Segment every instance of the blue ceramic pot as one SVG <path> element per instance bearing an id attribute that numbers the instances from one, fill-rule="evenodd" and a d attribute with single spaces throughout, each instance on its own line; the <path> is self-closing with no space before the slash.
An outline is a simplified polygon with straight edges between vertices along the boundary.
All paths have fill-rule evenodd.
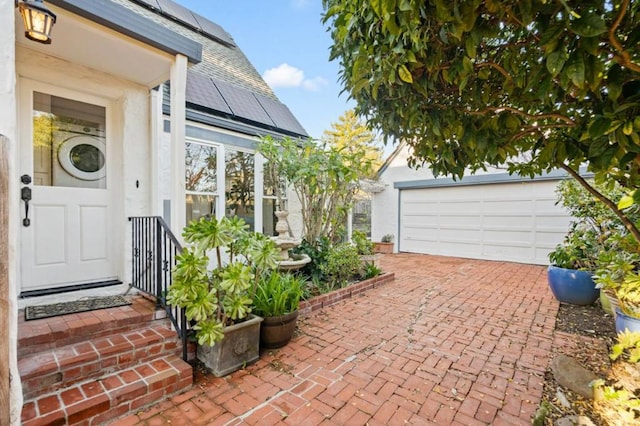
<path id="1" fill-rule="evenodd" d="M 640 332 L 640 319 L 635 317 L 630 316 L 624 313 L 618 308 L 616 308 L 616 318 L 615 322 L 616 328 L 616 334 L 627 329 L 632 332 Z"/>
<path id="2" fill-rule="evenodd" d="M 589 272 L 562 268 L 551 265 L 548 268 L 548 283 L 554 295 L 560 302 L 578 305 L 591 305 L 599 296 L 599 289 L 596 288 L 591 275 Z"/>

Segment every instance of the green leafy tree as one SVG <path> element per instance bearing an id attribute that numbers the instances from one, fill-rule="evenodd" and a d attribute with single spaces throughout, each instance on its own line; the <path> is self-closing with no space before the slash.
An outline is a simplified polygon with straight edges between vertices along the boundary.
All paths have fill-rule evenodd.
<path id="1" fill-rule="evenodd" d="M 381 130 L 386 137 L 406 141 L 414 151 L 409 165 L 418 166 L 427 163 L 435 175 L 449 174 L 456 178 L 488 166 L 507 166 L 510 172 L 530 176 L 557 168 L 564 169 L 615 212 L 636 239 L 640 240 L 640 232 L 616 205 L 580 177 L 579 167 L 586 164 L 599 182 L 616 181 L 626 188 L 637 189 L 640 184 L 640 2 L 583 0 L 466 1 L 432 0 L 423 2 L 404 0 L 323 0 L 325 24 L 329 25 L 333 43 L 331 58 L 340 61 L 343 87 L 357 103 L 356 113 L 367 118 L 370 126 Z M 636 191 L 636 201 L 640 200 L 640 191 Z"/>
<path id="2" fill-rule="evenodd" d="M 342 152 L 346 152 L 350 155 L 363 156 L 367 161 L 371 163 L 372 169 L 370 178 L 374 177 L 376 171 L 382 163 L 382 152 L 375 135 L 359 118 L 356 114 L 354 110 L 349 110 L 339 117 L 338 122 L 332 123 L 331 130 L 325 130 L 323 140 L 333 147 Z"/>
<path id="3" fill-rule="evenodd" d="M 367 158 L 362 150 L 342 150 L 322 142 L 311 140 L 296 140 L 285 138 L 278 140 L 265 136 L 258 147 L 258 151 L 267 159 L 271 173 L 284 177 L 293 188 L 301 204 L 301 211 L 303 222 L 303 236 L 307 241 L 315 242 L 322 237 L 327 237 L 332 240 L 336 239 L 342 230 L 346 215 L 352 206 L 354 197 L 359 189 L 360 180 L 372 174 L 372 161 Z"/>

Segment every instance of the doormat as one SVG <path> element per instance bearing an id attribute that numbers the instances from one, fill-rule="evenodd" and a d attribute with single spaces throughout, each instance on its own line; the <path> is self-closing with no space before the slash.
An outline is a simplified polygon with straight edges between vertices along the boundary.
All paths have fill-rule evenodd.
<path id="1" fill-rule="evenodd" d="M 45 305 L 29 306 L 25 307 L 25 321 L 33 320 L 69 314 L 122 306 L 133 304 L 123 296 L 117 296 L 113 296 L 97 297 L 69 302 L 57 303 Z"/>

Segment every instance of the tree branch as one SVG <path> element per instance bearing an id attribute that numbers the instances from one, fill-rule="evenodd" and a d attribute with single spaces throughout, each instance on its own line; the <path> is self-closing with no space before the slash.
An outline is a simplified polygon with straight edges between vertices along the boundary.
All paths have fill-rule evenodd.
<path id="1" fill-rule="evenodd" d="M 629 52 L 625 50 L 623 46 L 618 39 L 615 33 L 622 21 L 629 7 L 629 0 L 623 0 L 620 6 L 620 10 L 608 33 L 609 42 L 618 52 L 615 56 L 617 62 L 633 71 L 640 72 L 640 66 L 632 61 Z"/>
<path id="2" fill-rule="evenodd" d="M 475 65 L 478 68 L 490 67 L 495 69 L 507 79 L 512 82 L 512 78 L 511 76 L 503 67 L 498 64 L 494 62 L 482 62 L 484 63 L 479 63 Z"/>
<path id="3" fill-rule="evenodd" d="M 554 113 L 544 114 L 537 115 L 524 112 L 512 107 L 501 106 L 499 107 L 489 107 L 483 110 L 473 111 L 469 111 L 470 114 L 475 115 L 483 115 L 489 112 L 498 112 L 507 111 L 526 118 L 536 120 L 553 119 L 562 121 L 566 123 L 571 127 L 575 126 L 577 124 L 568 117 L 563 115 Z"/>
<path id="4" fill-rule="evenodd" d="M 546 130 L 556 128 L 565 128 L 569 126 L 561 124 L 552 124 L 554 125 L 535 126 L 531 126 L 524 130 L 520 132 L 513 135 L 510 141 L 514 141 L 519 139 L 526 135 L 530 134 L 539 133 L 544 136 L 543 130 Z"/>
<path id="5" fill-rule="evenodd" d="M 566 171 L 582 186 L 590 193 L 612 210 L 621 221 L 625 227 L 634 237 L 636 241 L 640 242 L 640 231 L 632 221 L 619 209 L 615 203 L 606 197 L 592 186 L 577 172 L 570 167 L 561 162 L 560 167 Z"/>

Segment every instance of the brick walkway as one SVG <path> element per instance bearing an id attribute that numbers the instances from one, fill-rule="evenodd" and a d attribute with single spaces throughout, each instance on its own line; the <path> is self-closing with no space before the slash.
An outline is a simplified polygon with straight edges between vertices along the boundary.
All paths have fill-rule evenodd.
<path id="1" fill-rule="evenodd" d="M 257 363 L 224 378 L 215 378 L 198 372 L 193 389 L 151 408 L 120 420 L 117 425 L 215 424 L 242 425 L 402 425 L 406 424 L 477 425 L 529 425 L 542 396 L 544 376 L 553 343 L 553 331 L 558 305 L 548 289 L 545 268 L 537 266 L 420 255 L 387 255 L 382 261 L 383 268 L 396 274 L 395 281 L 370 290 L 360 296 L 314 313 L 299 322 L 299 333 L 289 345 L 279 350 L 265 352 Z"/>

